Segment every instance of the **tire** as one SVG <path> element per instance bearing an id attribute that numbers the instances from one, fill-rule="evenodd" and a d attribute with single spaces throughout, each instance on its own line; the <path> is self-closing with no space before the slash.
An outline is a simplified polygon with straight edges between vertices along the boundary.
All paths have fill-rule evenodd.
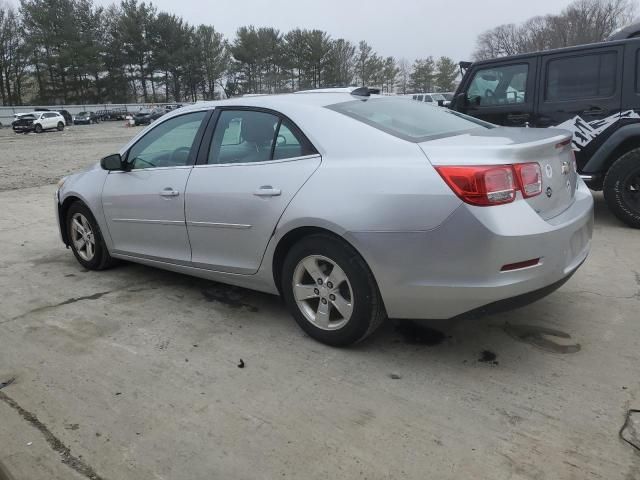
<path id="1" fill-rule="evenodd" d="M 43 131 L 42 125 L 38 124 L 36 124 L 34 128 L 35 133 L 42 133 Z"/>
<path id="2" fill-rule="evenodd" d="M 316 234 L 304 238 L 294 245 L 288 252 L 283 265 L 281 290 L 288 309 L 300 327 L 310 336 L 316 340 L 331 346 L 347 346 L 363 340 L 377 329 L 387 316 L 374 278 L 367 265 L 355 249 L 339 238 L 326 234 Z M 294 292 L 294 283 L 299 286 L 297 290 L 299 299 L 303 297 L 302 293 L 306 292 L 310 298 L 298 301 Z M 344 272 L 344 279 L 337 285 L 332 285 L 331 280 L 340 278 L 339 271 Z M 308 272 L 315 269 L 316 276 L 312 277 Z M 320 314 L 321 301 L 325 310 Z M 336 305 L 341 305 L 340 311 Z"/>
<path id="3" fill-rule="evenodd" d="M 115 260 L 110 256 L 99 227 L 89 208 L 83 202 L 77 201 L 70 206 L 67 212 L 66 221 L 67 237 L 71 248 L 78 262 L 84 267 L 89 270 L 103 270 L 109 268 L 115 264 Z M 85 232 L 87 224 L 92 232 L 88 236 L 81 235 L 81 231 L 74 228 L 73 224 L 76 219 L 82 227 Z M 85 246 L 87 243 L 87 238 L 93 238 L 92 249 L 92 256 L 86 247 L 83 248 L 80 240 L 84 240 Z M 75 241 L 76 237 L 79 241 Z"/>
<path id="4" fill-rule="evenodd" d="M 58 122 L 57 126 L 57 130 L 59 131 L 63 131 L 65 127 L 64 123 L 60 122 Z"/>
<path id="5" fill-rule="evenodd" d="M 603 187 L 603 191 L 604 197 L 609 207 L 616 217 L 617 217 L 629 226 L 635 228 L 640 228 L 640 149 L 634 149 L 617 159 L 609 169 L 606 174 Z"/>

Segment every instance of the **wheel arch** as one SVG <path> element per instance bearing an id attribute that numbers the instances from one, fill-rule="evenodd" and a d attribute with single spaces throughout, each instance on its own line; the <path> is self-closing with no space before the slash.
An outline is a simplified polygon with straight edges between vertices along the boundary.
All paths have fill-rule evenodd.
<path id="1" fill-rule="evenodd" d="M 333 237 L 348 245 L 355 250 L 362 259 L 369 270 L 378 289 L 377 281 L 369 264 L 358 248 L 346 239 L 340 234 L 330 229 L 324 227 L 307 225 L 309 226 L 299 226 L 290 230 L 279 239 L 273 253 L 272 260 L 272 270 L 273 280 L 278 291 L 282 296 L 281 285 L 281 280 L 282 270 L 286 256 L 289 251 L 294 245 L 305 237 L 317 234 L 325 234 Z"/>
<path id="2" fill-rule="evenodd" d="M 584 173 L 598 173 L 605 174 L 616 160 L 630 151 L 640 147 L 640 123 L 637 123 L 629 125 L 623 126 L 613 133 L 589 160 L 582 169 Z"/>

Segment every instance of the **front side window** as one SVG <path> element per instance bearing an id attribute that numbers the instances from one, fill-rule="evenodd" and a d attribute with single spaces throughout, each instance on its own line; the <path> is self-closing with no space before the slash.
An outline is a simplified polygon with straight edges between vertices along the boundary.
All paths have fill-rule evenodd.
<path id="1" fill-rule="evenodd" d="M 617 52 L 612 52 L 560 58 L 549 61 L 547 68 L 545 90 L 545 101 L 563 101 L 599 97 L 609 97 L 614 94 L 616 88 Z"/>
<path id="2" fill-rule="evenodd" d="M 390 134 L 409 141 L 418 142 L 442 136 L 454 135 L 478 128 L 491 128 L 492 125 L 447 109 L 436 108 L 425 103 L 407 101 L 397 98 L 373 98 L 365 101 L 361 100 L 355 100 L 327 106 L 330 109 Z"/>
<path id="3" fill-rule="evenodd" d="M 212 141 L 208 159 L 208 164 L 221 164 L 252 163 L 293 158 L 316 153 L 313 149 L 297 131 L 288 120 L 283 120 L 278 116 L 267 112 L 244 110 L 223 110 L 218 119 Z"/>
<path id="4" fill-rule="evenodd" d="M 528 74 L 528 64 L 519 64 L 495 67 L 478 70 L 475 74 L 471 82 L 467 93 L 467 97 L 470 103 L 480 106 L 491 106 L 502 105 L 521 104 L 526 102 L 526 89 Z"/>
<path id="5" fill-rule="evenodd" d="M 127 160 L 132 169 L 140 169 L 189 165 L 193 152 L 193 144 L 206 113 L 202 111 L 182 115 L 163 122 L 144 135 L 128 152 Z"/>

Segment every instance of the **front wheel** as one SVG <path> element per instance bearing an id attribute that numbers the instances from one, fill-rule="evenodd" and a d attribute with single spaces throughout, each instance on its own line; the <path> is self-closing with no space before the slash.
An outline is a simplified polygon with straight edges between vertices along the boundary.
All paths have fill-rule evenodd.
<path id="1" fill-rule="evenodd" d="M 89 208 L 84 204 L 78 201 L 71 205 L 67 213 L 66 221 L 67 231 L 67 237 L 75 257 L 82 266 L 90 270 L 102 270 L 108 268 L 114 264 L 114 260 L 110 256 L 106 246 L 99 227 Z"/>
<path id="2" fill-rule="evenodd" d="M 42 133 L 43 131 L 42 125 L 38 124 L 36 126 L 35 124 L 34 131 L 37 133 Z"/>
<path id="3" fill-rule="evenodd" d="M 60 122 L 58 122 L 57 126 L 57 130 L 59 131 L 63 131 L 65 127 L 64 123 Z"/>
<path id="4" fill-rule="evenodd" d="M 288 308 L 301 328 L 313 338 L 323 343 L 334 346 L 346 346 L 362 340 L 374 332 L 387 316 L 374 278 L 361 256 L 347 243 L 331 235 L 319 234 L 306 237 L 292 247 L 285 259 L 282 274 L 282 292 Z"/>
<path id="5" fill-rule="evenodd" d="M 628 225 L 635 228 L 640 228 L 640 149 L 635 149 L 620 157 L 609 169 L 605 177 L 603 188 L 604 197 L 611 211 L 621 220 Z"/>

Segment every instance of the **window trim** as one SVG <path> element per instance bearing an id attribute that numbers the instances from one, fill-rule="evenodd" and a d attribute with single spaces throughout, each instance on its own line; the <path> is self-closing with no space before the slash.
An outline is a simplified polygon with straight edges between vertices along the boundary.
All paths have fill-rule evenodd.
<path id="1" fill-rule="evenodd" d="M 204 134 L 214 112 L 212 108 L 201 109 L 189 111 L 155 122 L 152 127 L 139 138 L 133 144 L 128 147 L 123 158 L 124 162 L 128 163 L 130 153 L 133 148 L 156 128 L 167 122 L 177 118 L 196 113 L 204 113 L 204 116 L 193 140 L 188 160 L 185 165 L 166 166 L 158 167 L 153 167 L 142 169 L 133 169 L 126 171 L 147 171 L 162 170 L 178 168 L 189 168 L 195 165 L 201 147 Z"/>
<path id="2" fill-rule="evenodd" d="M 553 55 L 543 56 L 543 75 L 541 75 L 542 86 L 541 93 L 543 104 L 556 104 L 581 102 L 587 100 L 606 100 L 614 98 L 618 95 L 620 78 L 619 71 L 621 56 L 618 49 L 600 49 L 580 53 L 566 54 L 557 56 Z M 613 83 L 614 89 L 611 95 L 579 96 L 581 97 L 566 99 L 547 99 L 547 92 L 549 77 L 549 65 L 554 62 L 574 58 L 600 56 L 613 53 L 615 56 L 614 81 Z"/>
<path id="3" fill-rule="evenodd" d="M 215 107 L 211 118 L 203 135 L 195 165 L 200 166 L 249 165 L 258 165 L 268 163 L 295 160 L 318 156 L 319 153 L 317 149 L 295 122 L 283 113 L 269 108 L 241 105 L 225 105 Z M 273 115 L 278 118 L 278 129 L 276 129 L 276 135 L 282 122 L 285 121 L 290 125 L 293 133 L 300 138 L 302 146 L 312 153 L 306 155 L 284 159 L 273 159 L 275 144 L 275 140 L 271 153 L 271 159 L 260 162 L 250 162 L 226 164 L 208 164 L 208 158 L 213 138 L 221 113 L 228 110 L 233 111 L 251 111 L 265 113 Z"/>

